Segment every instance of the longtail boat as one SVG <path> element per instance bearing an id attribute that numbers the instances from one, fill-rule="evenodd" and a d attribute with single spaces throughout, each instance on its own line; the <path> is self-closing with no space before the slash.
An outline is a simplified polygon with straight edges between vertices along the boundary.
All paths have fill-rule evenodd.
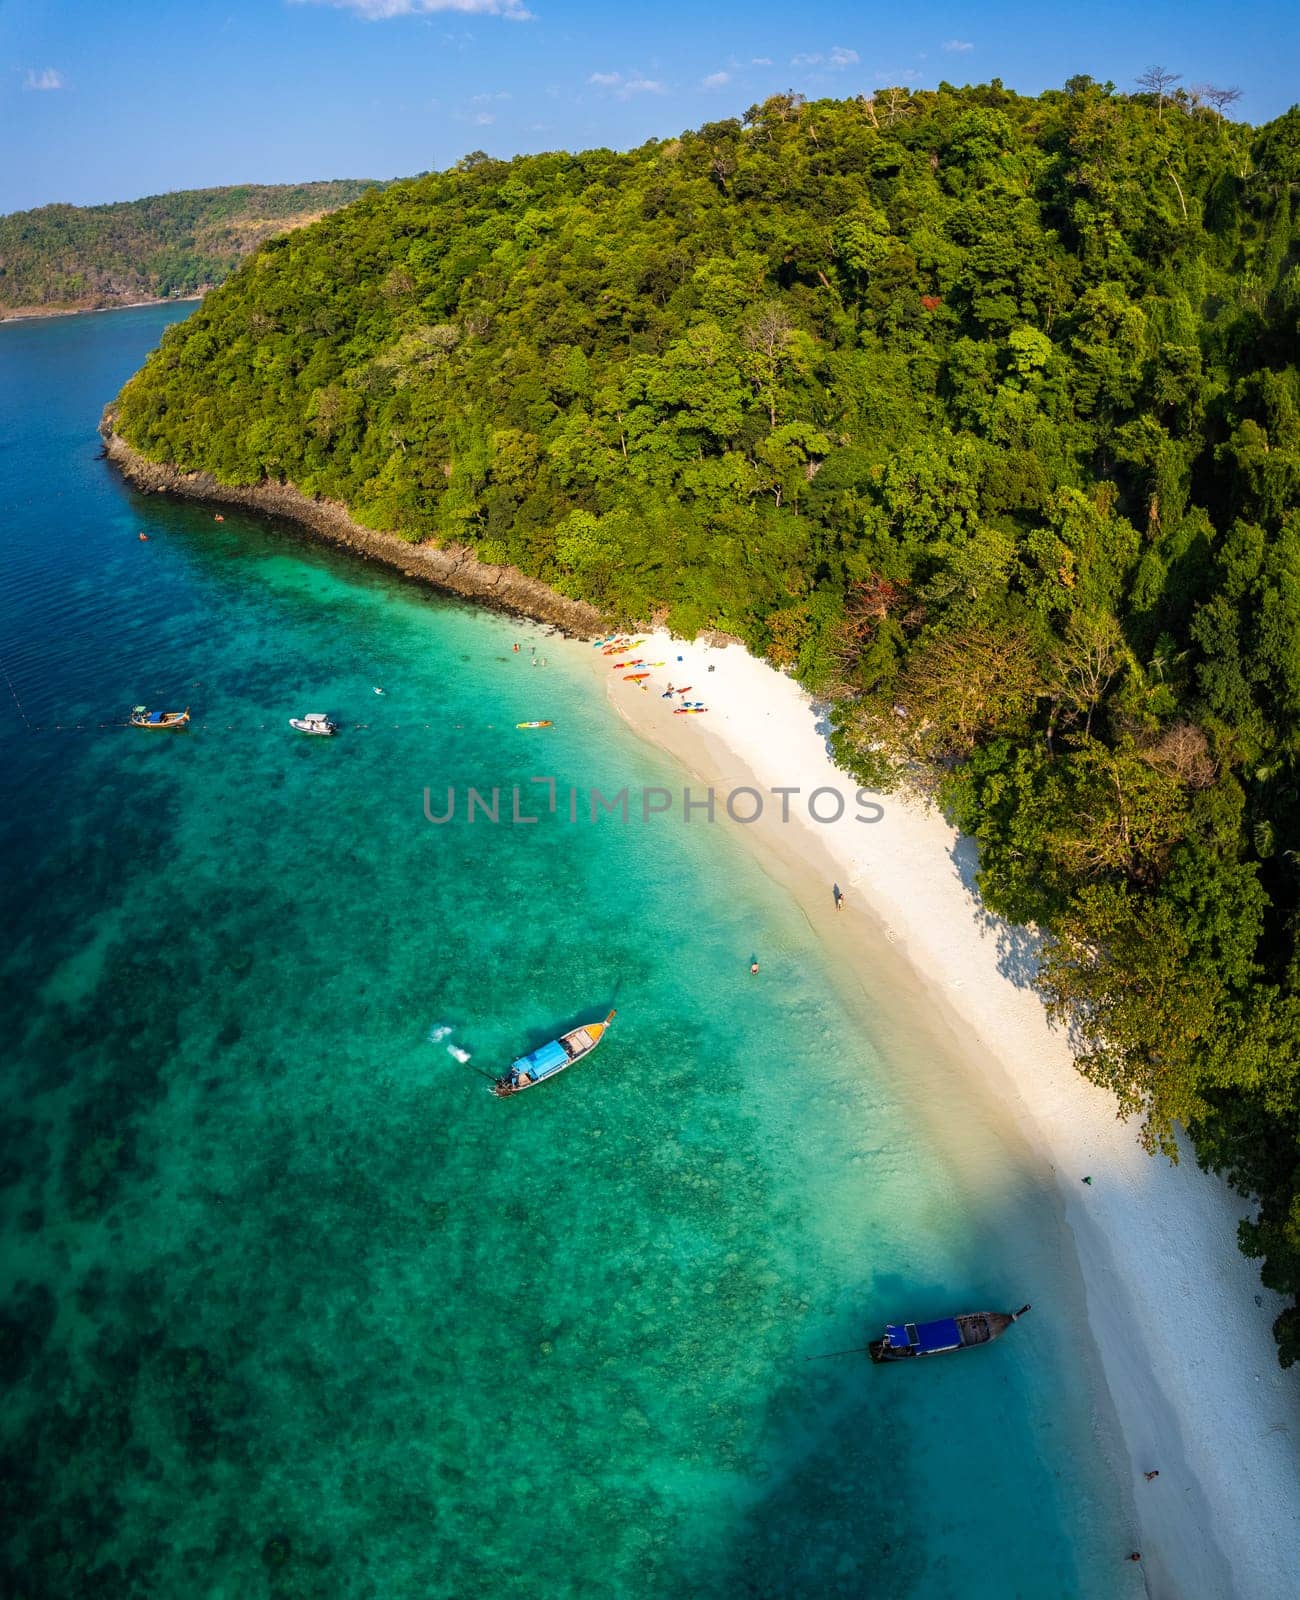
<path id="1" fill-rule="evenodd" d="M 571 1030 L 558 1038 L 515 1060 L 508 1071 L 491 1086 L 491 1092 L 499 1097 L 506 1097 L 525 1090 L 557 1074 L 595 1050 L 616 1014 L 612 1009 L 603 1021 L 587 1023 Z"/>
<path id="2" fill-rule="evenodd" d="M 1014 1313 L 972 1313 L 925 1323 L 907 1323 L 900 1325 L 887 1325 L 884 1337 L 867 1346 L 873 1364 L 943 1354 L 990 1343 L 1000 1337 L 1016 1321 L 1032 1308 L 1028 1303 Z"/>
<path id="3" fill-rule="evenodd" d="M 131 726 L 150 728 L 172 729 L 186 726 L 190 720 L 190 711 L 187 706 L 183 711 L 152 712 L 143 706 L 137 706 L 132 708 L 129 720 Z"/>

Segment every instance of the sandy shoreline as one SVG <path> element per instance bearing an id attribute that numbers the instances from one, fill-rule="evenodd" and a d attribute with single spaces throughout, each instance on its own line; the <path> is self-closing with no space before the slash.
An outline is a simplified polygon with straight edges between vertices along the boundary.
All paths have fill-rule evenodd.
<path id="1" fill-rule="evenodd" d="M 1300 1378 L 1278 1368 L 1270 1327 L 1283 1302 L 1259 1285 L 1257 1268 L 1236 1250 L 1236 1223 L 1252 1209 L 1186 1155 L 1178 1169 L 1141 1152 L 1134 1127 L 1116 1121 L 1111 1097 L 1082 1080 L 1028 981 L 1034 951 L 1027 935 L 985 914 L 971 893 L 973 850 L 936 814 L 890 797 L 879 797 L 880 819 L 860 823 L 855 784 L 832 766 L 812 703 L 798 685 L 737 647 L 722 649 L 654 635 L 637 654 L 668 665 L 654 671 L 646 694 L 625 687 L 600 653 L 584 649 L 617 710 L 637 733 L 677 757 L 691 775 L 717 788 L 719 814 L 727 791 L 746 784 L 766 795 L 764 818 L 740 829 L 798 896 L 837 960 L 858 964 L 863 988 L 879 992 L 882 939 L 906 963 L 937 1012 L 945 1014 L 968 1060 L 1032 1149 L 1054 1172 L 1083 1280 L 1089 1324 L 1127 1451 L 1147 1589 L 1158 1600 L 1281 1600 L 1294 1594 L 1300 1547 Z M 819 787 L 844 796 L 844 816 L 823 824 L 809 820 L 806 796 Z M 710 707 L 706 716 L 675 716 L 661 692 L 672 680 Z M 776 786 L 797 786 L 785 825 Z M 819 815 L 833 816 L 838 802 L 830 792 L 816 799 Z M 844 911 L 833 907 L 832 882 L 847 891 Z M 755 801 L 744 795 L 735 810 L 748 816 Z"/>

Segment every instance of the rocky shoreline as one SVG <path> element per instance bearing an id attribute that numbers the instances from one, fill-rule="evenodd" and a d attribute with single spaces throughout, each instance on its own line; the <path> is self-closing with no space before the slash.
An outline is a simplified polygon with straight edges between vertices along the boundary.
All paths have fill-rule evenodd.
<path id="1" fill-rule="evenodd" d="M 112 407 L 106 410 L 100 426 L 106 456 L 135 488 L 145 493 L 160 493 L 217 505 L 229 505 L 289 520 L 325 541 L 448 592 L 556 626 L 568 634 L 590 638 L 603 631 L 607 620 L 594 606 L 562 596 L 514 567 L 482 563 L 469 548 L 410 543 L 396 535 L 367 528 L 354 521 L 343 503 L 309 498 L 291 485 L 268 483 L 247 487 L 227 486 L 207 472 L 187 472 L 146 459 L 115 431 Z"/>
<path id="2" fill-rule="evenodd" d="M 194 302 L 204 299 L 203 292 L 181 296 L 156 296 L 133 300 L 118 299 L 99 304 L 45 305 L 0 307 L 0 322 L 41 320 L 55 317 L 87 315 L 120 310 Z"/>

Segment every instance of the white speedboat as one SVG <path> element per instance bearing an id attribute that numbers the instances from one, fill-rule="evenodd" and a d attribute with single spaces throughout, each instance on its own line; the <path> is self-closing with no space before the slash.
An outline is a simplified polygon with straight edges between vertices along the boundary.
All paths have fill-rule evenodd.
<path id="1" fill-rule="evenodd" d="M 313 713 L 301 718 L 290 719 L 290 726 L 296 730 L 310 735 L 323 736 L 333 736 L 338 730 L 338 725 L 324 714 Z"/>

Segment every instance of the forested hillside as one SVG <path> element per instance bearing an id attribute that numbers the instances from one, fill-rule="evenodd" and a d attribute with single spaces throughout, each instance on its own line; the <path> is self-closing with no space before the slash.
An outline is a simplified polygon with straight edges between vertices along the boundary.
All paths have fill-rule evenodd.
<path id="1" fill-rule="evenodd" d="M 1275 1289 L 1300 1290 L 1300 436 L 1300 109 L 1256 131 L 1187 96 L 1128 95 L 1079 79 L 1032 100 L 992 86 L 811 103 L 775 98 L 736 119 L 630 152 L 485 159 L 371 194 L 308 230 L 267 244 L 165 342 L 121 396 L 120 431 L 147 455 L 245 484 L 276 478 L 347 503 L 360 520 L 419 539 L 459 540 L 628 619 L 665 615 L 677 630 L 728 629 L 836 700 L 841 758 L 873 781 L 921 780 L 980 842 L 987 904 L 1047 931 L 1044 993 L 1078 1028 L 1081 1070 L 1112 1088 L 1153 1149 L 1171 1150 L 1175 1123 L 1190 1125 L 1200 1156 L 1262 1202 L 1242 1241 Z M 1300 1356 L 1300 1311 L 1276 1324 L 1283 1361 Z"/>
<path id="2" fill-rule="evenodd" d="M 0 317 L 7 312 L 98 308 L 155 297 L 191 294 L 221 282 L 237 262 L 272 235 L 308 223 L 362 195 L 372 184 L 363 180 L 338 180 L 297 185 L 243 186 L 177 192 L 135 201 L 89 207 L 59 204 L 0 216 Z"/>

